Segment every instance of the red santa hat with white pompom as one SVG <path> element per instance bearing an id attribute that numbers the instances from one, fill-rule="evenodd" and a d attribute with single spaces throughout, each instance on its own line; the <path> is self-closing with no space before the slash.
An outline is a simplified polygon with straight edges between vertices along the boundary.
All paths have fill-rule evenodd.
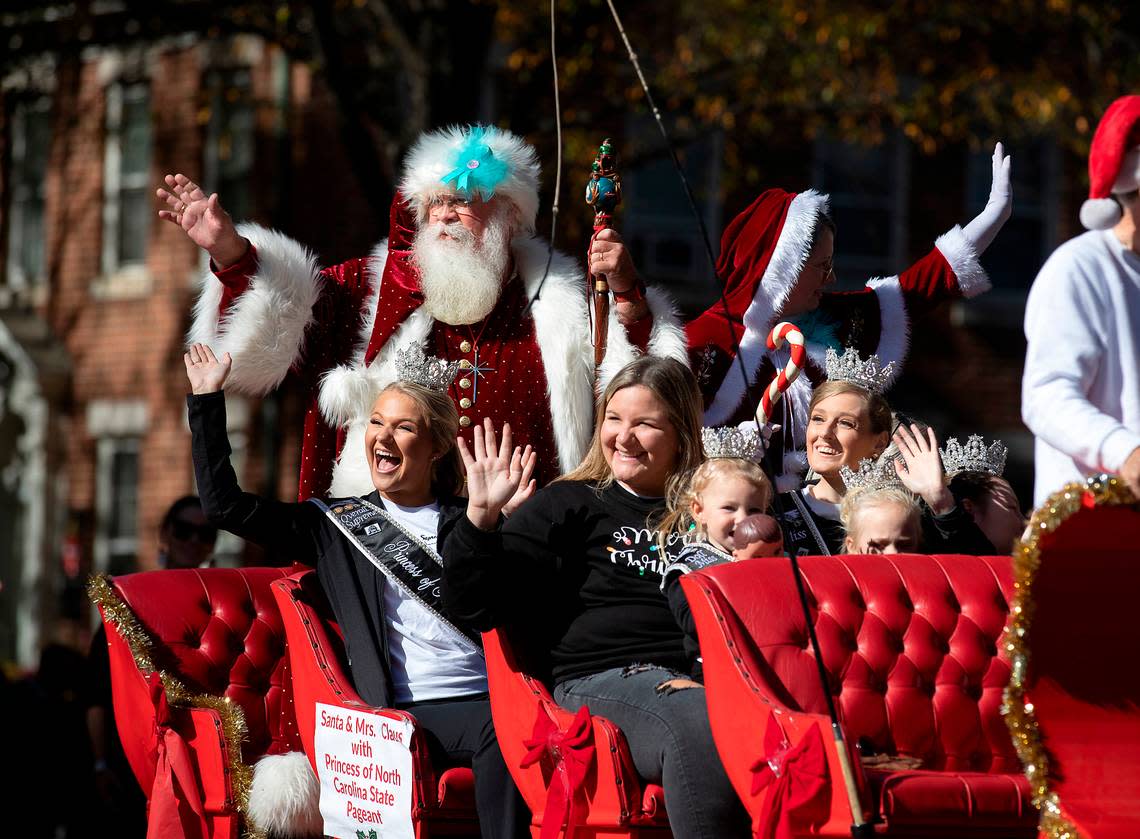
<path id="1" fill-rule="evenodd" d="M 1116 99 L 1106 111 L 1095 132 L 1089 158 L 1090 187 L 1088 200 L 1083 203 L 1080 210 L 1080 222 L 1091 231 L 1112 228 L 1122 217 L 1122 207 L 1113 195 L 1131 192 L 1140 188 L 1140 95 L 1128 95 Z"/>

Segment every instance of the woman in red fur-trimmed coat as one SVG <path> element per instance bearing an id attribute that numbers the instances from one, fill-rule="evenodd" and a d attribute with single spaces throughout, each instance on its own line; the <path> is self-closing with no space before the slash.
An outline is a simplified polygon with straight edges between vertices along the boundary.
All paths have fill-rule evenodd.
<path id="1" fill-rule="evenodd" d="M 906 358 L 912 319 L 951 299 L 977 296 L 991 287 L 978 258 L 1011 214 L 1010 160 L 998 142 L 993 157 L 993 183 L 986 208 L 964 227 L 956 226 L 938 238 L 932 251 L 899 275 L 870 280 L 862 290 L 847 292 L 825 291 L 833 282 L 834 225 L 829 214 L 828 197 L 811 189 L 797 194 L 778 189 L 768 189 L 730 223 L 722 238 L 717 274 L 724 285 L 729 316 L 719 302 L 686 326 L 691 365 L 701 385 L 706 403 L 705 424 L 714 427 L 753 419 L 763 388 L 788 361 L 788 350 L 768 351 L 765 344 L 769 329 L 782 319 L 796 323 L 805 333 L 808 361 L 805 371 L 777 405 L 772 420 L 784 428 L 769 441 L 781 491 L 797 487 L 807 464 L 804 449 L 808 405 L 813 387 L 825 378 L 823 359 L 827 348 L 855 347 L 863 357 L 876 353 L 882 363 L 895 362 L 896 376 Z M 730 336 L 735 335 L 741 354 L 738 362 Z"/>

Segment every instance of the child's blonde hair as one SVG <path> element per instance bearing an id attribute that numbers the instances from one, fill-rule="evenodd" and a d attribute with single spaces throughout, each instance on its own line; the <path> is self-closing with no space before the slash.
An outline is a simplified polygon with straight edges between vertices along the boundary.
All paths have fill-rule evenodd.
<path id="1" fill-rule="evenodd" d="M 773 491 L 772 485 L 762 468 L 755 462 L 738 458 L 715 458 L 706 460 L 690 473 L 687 479 L 679 482 L 667 499 L 668 510 L 658 526 L 663 550 L 670 536 L 678 533 L 685 536 L 696 523 L 692 513 L 693 503 L 698 500 L 713 480 L 737 477 L 747 481 L 763 494 L 762 508 L 767 509 L 772 499 Z"/>
<path id="2" fill-rule="evenodd" d="M 844 495 L 839 512 L 841 522 L 847 535 L 855 539 L 855 529 L 859 513 L 868 508 L 893 503 L 903 508 L 911 518 L 920 524 L 922 509 L 918 497 L 904 487 L 891 485 L 886 487 L 857 488 L 849 491 Z"/>

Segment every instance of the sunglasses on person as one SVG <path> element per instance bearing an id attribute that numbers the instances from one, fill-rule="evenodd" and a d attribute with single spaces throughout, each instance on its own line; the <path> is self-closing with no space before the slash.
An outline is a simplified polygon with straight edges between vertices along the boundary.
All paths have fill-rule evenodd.
<path id="1" fill-rule="evenodd" d="M 215 543 L 217 536 L 217 529 L 209 525 L 198 525 L 182 520 L 175 519 L 172 523 L 172 535 L 174 539 L 181 541 L 188 541 L 195 539 L 201 543 Z"/>

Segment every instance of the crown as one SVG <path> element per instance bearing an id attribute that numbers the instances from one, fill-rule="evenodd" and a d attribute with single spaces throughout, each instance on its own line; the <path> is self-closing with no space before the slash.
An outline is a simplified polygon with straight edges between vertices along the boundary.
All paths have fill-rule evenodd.
<path id="1" fill-rule="evenodd" d="M 945 473 L 950 477 L 962 472 L 982 472 L 997 476 L 1003 473 L 1008 450 L 1007 446 L 998 439 L 987 447 L 982 437 L 978 435 L 971 435 L 964 446 L 955 438 L 948 438 L 945 447 L 940 452 Z"/>
<path id="2" fill-rule="evenodd" d="M 897 456 L 887 456 L 885 457 L 864 459 L 860 463 L 857 470 L 852 470 L 846 466 L 839 468 L 840 476 L 848 490 L 863 489 L 876 489 L 892 486 L 903 486 L 902 482 L 899 477 L 894 466 Z"/>
<path id="3" fill-rule="evenodd" d="M 395 372 L 398 380 L 407 381 L 437 391 L 447 391 L 459 371 L 459 361 L 448 362 L 433 356 L 428 356 L 419 344 L 410 344 L 406 348 L 397 350 L 395 356 Z"/>
<path id="4" fill-rule="evenodd" d="M 895 372 L 895 362 L 889 362 L 884 366 L 880 364 L 877 354 L 873 354 L 864 361 L 853 347 L 847 347 L 843 355 L 839 356 L 835 349 L 829 347 L 826 352 L 825 363 L 828 380 L 848 381 L 873 393 L 881 394 L 890 384 Z"/>
<path id="5" fill-rule="evenodd" d="M 753 460 L 761 449 L 761 435 L 756 427 L 746 425 L 744 428 L 734 427 L 702 428 L 702 441 L 707 458 L 734 458 Z"/>

